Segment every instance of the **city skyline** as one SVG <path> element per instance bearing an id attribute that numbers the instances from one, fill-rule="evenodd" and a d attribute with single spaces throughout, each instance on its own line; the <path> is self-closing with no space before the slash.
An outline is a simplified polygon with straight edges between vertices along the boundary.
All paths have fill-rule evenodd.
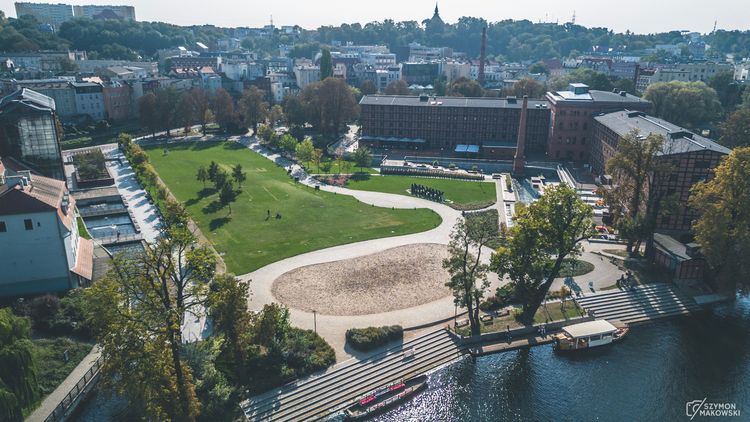
<path id="1" fill-rule="evenodd" d="M 462 16 L 481 17 L 491 22 L 508 19 L 563 23 L 571 21 L 575 12 L 576 23 L 588 27 L 606 27 L 617 32 L 631 31 L 638 33 L 666 32 L 672 30 L 686 30 L 704 33 L 712 31 L 715 21 L 718 29 L 735 30 L 750 30 L 750 22 L 737 12 L 733 0 L 717 0 L 710 3 L 690 1 L 680 3 L 679 16 L 674 16 L 674 5 L 643 0 L 633 0 L 627 8 L 614 12 L 614 2 L 593 2 L 589 0 L 575 0 L 562 3 L 548 0 L 537 1 L 533 8 L 525 4 L 488 4 L 480 0 L 444 0 L 439 2 L 440 13 L 445 22 L 452 23 Z M 176 9 L 168 2 L 101 0 L 74 0 L 65 2 L 74 5 L 95 4 L 127 5 L 136 7 L 136 19 L 146 21 L 161 21 L 185 26 L 208 24 L 224 27 L 258 27 L 270 23 L 272 15 L 275 26 L 296 25 L 309 29 L 327 25 L 337 26 L 343 23 L 363 23 L 392 19 L 396 21 L 411 20 L 421 21 L 430 17 L 435 4 L 434 0 L 420 0 L 406 3 L 393 0 L 381 0 L 375 10 L 369 5 L 346 3 L 340 0 L 325 0 L 312 3 L 301 3 L 291 0 L 278 0 L 274 2 L 256 2 L 242 3 L 232 0 L 220 0 L 211 3 L 214 7 L 207 9 L 205 3 L 194 0 L 184 0 L 179 3 L 182 7 Z M 15 16 L 14 0 L 0 0 L 0 9 L 8 16 Z M 226 13 L 233 7 L 239 8 L 237 13 Z M 648 11 L 651 19 L 643 19 L 644 11 Z"/>

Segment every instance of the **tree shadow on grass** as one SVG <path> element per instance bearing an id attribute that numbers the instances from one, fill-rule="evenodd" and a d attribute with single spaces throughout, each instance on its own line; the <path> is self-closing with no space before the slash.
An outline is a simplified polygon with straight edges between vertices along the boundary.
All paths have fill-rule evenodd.
<path id="1" fill-rule="evenodd" d="M 207 197 L 216 193 L 216 189 L 214 188 L 210 188 L 206 187 L 208 188 L 204 188 L 197 193 L 198 196 L 196 198 L 192 198 L 188 200 L 185 202 L 185 206 L 191 206 L 196 204 L 201 200 Z"/>
<path id="2" fill-rule="evenodd" d="M 210 231 L 213 231 L 218 229 L 222 227 L 231 221 L 231 217 L 230 216 L 226 216 L 224 217 L 216 218 L 210 221 L 209 226 Z"/>
<path id="3" fill-rule="evenodd" d="M 223 208 L 225 206 L 220 201 L 214 200 L 202 209 L 203 214 L 212 214 L 217 212 Z"/>

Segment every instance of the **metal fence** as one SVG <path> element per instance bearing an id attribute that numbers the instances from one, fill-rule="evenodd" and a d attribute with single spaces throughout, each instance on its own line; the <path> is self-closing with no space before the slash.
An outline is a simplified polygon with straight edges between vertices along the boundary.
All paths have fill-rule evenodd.
<path id="1" fill-rule="evenodd" d="M 67 412 L 76 401 L 82 393 L 87 392 L 87 388 L 91 382 L 98 374 L 104 361 L 100 355 L 96 360 L 92 366 L 88 369 L 84 375 L 74 386 L 45 420 L 45 422 L 55 422 L 63 420 Z"/>

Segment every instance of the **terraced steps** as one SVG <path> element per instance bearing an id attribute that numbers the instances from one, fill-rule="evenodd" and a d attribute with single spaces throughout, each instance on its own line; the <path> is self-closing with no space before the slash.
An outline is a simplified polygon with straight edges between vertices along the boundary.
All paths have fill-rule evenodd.
<path id="1" fill-rule="evenodd" d="M 254 421 L 295 421 L 316 420 L 338 412 L 358 397 L 381 386 L 400 379 L 420 374 L 459 358 L 465 350 L 444 330 L 438 330 L 362 360 L 353 359 L 338 365 L 321 374 L 315 375 L 252 398 L 241 403 L 241 407 L 247 419 Z M 417 349 L 414 358 L 404 360 L 403 351 L 413 348 Z"/>
<path id="2" fill-rule="evenodd" d="M 689 314 L 701 310 L 692 298 L 688 297 L 671 285 L 660 283 L 638 286 L 631 290 L 631 289 L 592 294 L 581 297 L 575 299 L 578 304 L 587 311 L 592 312 L 598 318 L 617 320 L 632 324 L 662 318 Z"/>

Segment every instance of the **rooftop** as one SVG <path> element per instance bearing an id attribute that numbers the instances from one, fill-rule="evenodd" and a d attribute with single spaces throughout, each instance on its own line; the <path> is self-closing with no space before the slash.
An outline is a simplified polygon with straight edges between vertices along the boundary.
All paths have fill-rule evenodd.
<path id="1" fill-rule="evenodd" d="M 614 332 L 618 329 L 609 322 L 605 320 L 596 320 L 563 327 L 563 330 L 573 338 L 587 337 L 589 336 Z"/>
<path id="2" fill-rule="evenodd" d="M 21 88 L 5 97 L 0 100 L 0 114 L 2 114 L 5 108 L 10 105 L 23 105 L 37 110 L 44 111 L 55 110 L 55 103 L 53 99 L 47 96 L 27 88 Z"/>
<path id="3" fill-rule="evenodd" d="M 693 133 L 686 129 L 663 120 L 640 112 L 623 110 L 595 116 L 595 120 L 612 130 L 620 136 L 625 136 L 634 130 L 638 130 L 641 135 L 657 134 L 663 136 L 667 141 L 664 146 L 661 155 L 670 155 L 698 151 L 709 150 L 724 154 L 728 154 L 730 150 L 707 138 Z"/>
<path id="4" fill-rule="evenodd" d="M 406 106 L 421 106 L 425 107 L 430 106 L 455 107 L 488 108 L 521 108 L 522 104 L 522 99 L 513 98 L 453 97 L 429 97 L 427 101 L 422 101 L 420 96 L 377 95 L 367 95 L 362 98 L 359 105 L 383 105 Z M 537 104 L 541 108 L 546 108 L 548 103 L 544 100 L 529 100 L 528 105 L 529 109 L 537 108 Z"/>

